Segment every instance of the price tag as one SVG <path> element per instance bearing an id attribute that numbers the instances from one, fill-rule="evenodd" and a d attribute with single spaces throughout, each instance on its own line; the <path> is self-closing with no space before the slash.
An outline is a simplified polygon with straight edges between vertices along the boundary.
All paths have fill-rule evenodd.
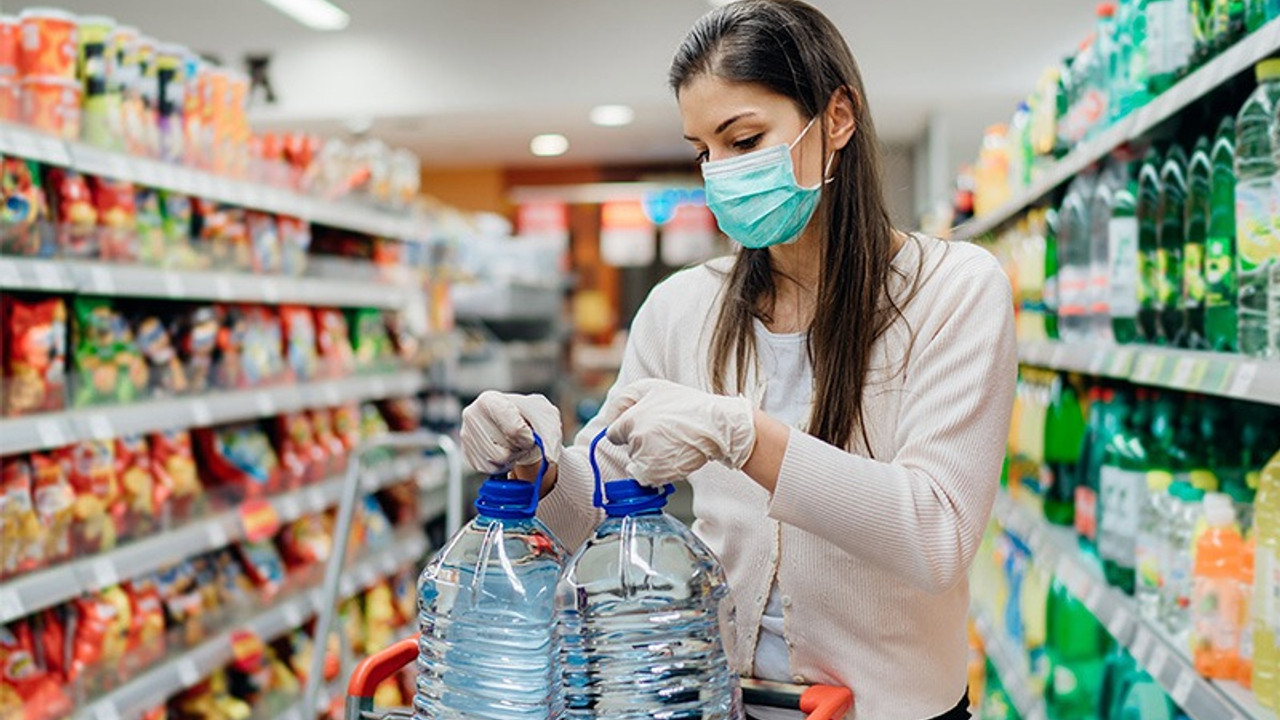
<path id="1" fill-rule="evenodd" d="M 229 544 L 229 539 L 227 531 L 220 521 L 209 522 L 207 529 L 207 535 L 210 548 L 219 548 L 224 547 Z"/>
<path id="2" fill-rule="evenodd" d="M 66 146 L 61 139 L 51 136 L 38 135 L 34 137 L 38 148 L 39 159 L 49 164 L 65 166 L 70 164 L 70 156 Z"/>
<path id="3" fill-rule="evenodd" d="M 289 494 L 282 497 L 279 501 L 279 513 L 282 521 L 288 522 L 299 518 L 302 514 L 301 504 L 297 495 L 293 494 Z"/>
<path id="4" fill-rule="evenodd" d="M 89 436 L 96 440 L 107 440 L 115 438 L 117 434 L 109 417 L 101 413 L 92 414 L 88 419 L 89 431 Z"/>
<path id="5" fill-rule="evenodd" d="M 268 416 L 275 415 L 277 411 L 275 399 L 272 393 L 265 391 L 255 393 L 255 405 L 260 416 Z"/>
<path id="6" fill-rule="evenodd" d="M 184 688 L 189 688 L 195 685 L 201 681 L 203 677 L 193 660 L 189 658 L 185 658 L 177 663 L 177 673 L 180 682 Z"/>
<path id="7" fill-rule="evenodd" d="M 214 280 L 214 292 L 217 299 L 227 301 L 233 299 L 234 293 L 233 287 L 229 278 L 224 275 L 217 275 Z"/>
<path id="8" fill-rule="evenodd" d="M 269 304 L 276 304 L 280 302 L 281 298 L 281 290 L 279 282 L 274 279 L 264 279 L 262 287 L 264 301 Z"/>
<path id="9" fill-rule="evenodd" d="M 113 562 L 107 558 L 100 558 L 91 564 L 91 570 L 94 582 L 97 588 L 107 588 L 118 584 L 119 578 L 117 570 Z"/>
<path id="10" fill-rule="evenodd" d="M 0 588 L 0 623 L 6 622 L 11 619 L 20 617 L 25 614 L 25 608 L 17 592 L 12 588 Z"/>
<path id="11" fill-rule="evenodd" d="M 1090 358 L 1088 369 L 1089 375 L 1101 375 L 1110 363 L 1110 355 L 1109 351 L 1099 349 L 1095 349 Z"/>
<path id="12" fill-rule="evenodd" d="M 17 266 L 14 262 L 6 259 L 0 259 L 0 288 L 23 288 L 24 284 Z"/>
<path id="13" fill-rule="evenodd" d="M 1183 669 L 1173 687 L 1170 694 L 1175 703 L 1179 706 L 1184 706 L 1187 702 L 1198 678 L 1195 672 L 1188 669 Z"/>
<path id="14" fill-rule="evenodd" d="M 175 273 L 169 272 L 164 272 L 162 278 L 166 295 L 171 298 L 181 298 L 186 296 L 186 292 L 185 285 L 181 276 Z"/>
<path id="15" fill-rule="evenodd" d="M 61 422 L 57 420 L 48 418 L 38 420 L 36 426 L 37 432 L 41 445 L 46 448 L 66 445 L 68 441 L 64 428 Z"/>
<path id="16" fill-rule="evenodd" d="M 191 408 L 195 427 L 205 427 L 213 424 L 213 416 L 211 408 L 208 402 L 202 399 L 197 399 L 192 401 Z"/>
<path id="17" fill-rule="evenodd" d="M 1130 649 L 1133 656 L 1140 664 L 1146 664 L 1148 659 L 1147 656 L 1152 644 L 1152 637 L 1150 633 L 1143 628 L 1139 628 L 1135 633 Z"/>
<path id="18" fill-rule="evenodd" d="M 1258 364 L 1251 362 L 1245 362 L 1237 365 L 1236 369 L 1227 392 L 1230 396 L 1238 398 L 1247 396 L 1257 374 L 1258 368 Z"/>
<path id="19" fill-rule="evenodd" d="M 1155 643 L 1148 659 L 1147 665 L 1147 669 L 1150 675 L 1158 680 L 1169 659 L 1168 651 L 1162 643 Z"/>
<path id="20" fill-rule="evenodd" d="M 1182 389 L 1190 389 L 1192 377 L 1195 366 L 1195 359 L 1188 357 L 1178 358 L 1176 363 L 1174 364 L 1170 378 L 1169 385 L 1175 388 Z"/>
<path id="21" fill-rule="evenodd" d="M 289 602 L 283 608 L 283 614 L 286 624 L 291 628 L 297 628 L 303 623 L 304 615 L 298 603 L 294 602 Z"/>
<path id="22" fill-rule="evenodd" d="M 1116 607 L 1114 612 L 1107 625 L 1108 632 L 1118 641 L 1121 641 L 1130 624 L 1130 616 L 1122 607 Z"/>
<path id="23" fill-rule="evenodd" d="M 61 289 L 65 284 L 61 273 L 56 266 L 45 262 L 39 262 L 34 265 L 36 278 L 37 288 L 44 290 L 54 290 Z"/>

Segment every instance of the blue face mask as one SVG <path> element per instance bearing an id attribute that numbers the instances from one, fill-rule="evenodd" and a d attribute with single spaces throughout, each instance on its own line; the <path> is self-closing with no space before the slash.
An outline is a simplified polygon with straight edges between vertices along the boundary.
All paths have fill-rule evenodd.
<path id="1" fill-rule="evenodd" d="M 808 189 L 799 185 L 794 172 L 791 150 L 807 133 L 816 120 L 815 116 L 791 145 L 778 145 L 724 160 L 707 162 L 702 165 L 708 207 L 714 214 L 722 231 L 732 239 L 750 249 L 760 249 L 797 240 L 815 212 L 820 198 L 822 183 Z"/>

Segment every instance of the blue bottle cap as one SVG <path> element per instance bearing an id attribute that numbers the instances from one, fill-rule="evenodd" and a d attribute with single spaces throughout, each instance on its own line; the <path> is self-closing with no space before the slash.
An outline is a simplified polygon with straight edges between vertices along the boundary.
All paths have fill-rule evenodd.
<path id="1" fill-rule="evenodd" d="M 533 438 L 542 455 L 539 471 L 534 481 L 513 480 L 500 475 L 489 476 L 481 487 L 474 505 L 476 512 L 483 516 L 500 519 L 529 519 L 535 517 L 539 499 L 539 494 L 548 465 L 542 439 L 534 432 Z"/>
<path id="2" fill-rule="evenodd" d="M 674 485 L 665 484 L 661 489 L 643 485 L 634 479 L 623 479 L 604 482 L 596 458 L 596 448 L 607 433 L 607 426 L 592 441 L 589 448 L 589 459 L 594 477 L 593 507 L 604 508 L 608 517 L 622 517 L 661 512 L 667 503 L 666 498 L 674 492 Z"/>

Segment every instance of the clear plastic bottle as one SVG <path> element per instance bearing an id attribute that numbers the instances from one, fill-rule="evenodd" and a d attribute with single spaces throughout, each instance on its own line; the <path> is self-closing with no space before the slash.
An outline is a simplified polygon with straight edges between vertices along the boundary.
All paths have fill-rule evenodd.
<path id="1" fill-rule="evenodd" d="M 1059 256 L 1063 259 L 1059 266 L 1059 298 L 1060 332 L 1063 340 L 1075 342 L 1087 340 L 1089 328 L 1091 261 L 1091 238 L 1090 207 L 1096 183 L 1096 174 L 1082 172 L 1070 185 L 1060 212 Z"/>
<path id="2" fill-rule="evenodd" d="M 1186 482 L 1176 482 L 1169 488 L 1172 501 L 1171 518 L 1167 528 L 1166 544 L 1169 550 L 1161 596 L 1161 622 L 1169 633 L 1181 642 L 1189 636 L 1191 620 L 1191 601 L 1193 586 L 1193 541 L 1197 527 L 1203 516 L 1203 500 L 1205 493 Z"/>
<path id="3" fill-rule="evenodd" d="M 1240 353 L 1260 357 L 1268 355 L 1268 283 L 1271 267 L 1280 253 L 1280 238 L 1275 228 L 1277 167 L 1273 149 L 1273 135 L 1280 92 L 1280 59 L 1259 62 L 1254 69 L 1258 85 L 1239 111 L 1236 122 L 1236 275 L 1238 294 L 1238 342 Z"/>
<path id="4" fill-rule="evenodd" d="M 414 701 L 414 720 L 555 720 L 563 709 L 556 639 L 555 590 L 567 553 L 551 532 L 535 516 L 539 483 L 491 478 L 482 485 L 476 505 L 478 515 L 452 538 L 425 567 L 419 579 L 418 598 L 420 632 L 417 689 Z"/>
<path id="5" fill-rule="evenodd" d="M 646 720 L 653 717 L 675 720 L 741 720 L 743 712 L 740 688 L 727 660 L 718 625 L 721 603 L 729 592 L 722 568 L 712 552 L 682 524 L 663 511 L 672 488 L 656 489 L 631 480 L 602 481 L 595 460 L 595 447 L 604 436 L 603 431 L 591 444 L 591 460 L 596 479 L 595 506 L 604 508 L 607 516 L 567 564 L 557 591 L 566 717 L 572 719 Z"/>
<path id="6" fill-rule="evenodd" d="M 1117 162 L 1108 165 L 1100 175 L 1091 200 L 1090 217 L 1090 269 L 1088 295 L 1087 335 L 1092 340 L 1103 342 L 1113 342 L 1110 305 L 1111 253 L 1110 248 L 1113 241 L 1110 234 L 1113 205 L 1118 191 L 1125 183 L 1123 166 Z"/>
<path id="7" fill-rule="evenodd" d="M 1277 596 L 1280 592 L 1280 569 L 1276 565 L 1277 552 L 1280 547 L 1280 452 L 1266 464 L 1260 476 L 1254 506 L 1255 569 L 1254 574 L 1255 583 L 1252 608 L 1253 652 L 1252 685 L 1259 702 L 1268 707 L 1275 707 L 1277 696 L 1280 691 L 1280 648 L 1277 644 L 1276 625 Z"/>
<path id="8" fill-rule="evenodd" d="M 1147 495 L 1140 517 L 1135 549 L 1136 580 L 1134 592 L 1140 615 L 1150 621 L 1156 621 L 1159 616 L 1160 593 L 1170 549 L 1165 544 L 1166 537 L 1164 531 L 1171 519 L 1172 499 L 1168 492 L 1173 477 L 1168 473 L 1154 471 L 1146 473 Z"/>

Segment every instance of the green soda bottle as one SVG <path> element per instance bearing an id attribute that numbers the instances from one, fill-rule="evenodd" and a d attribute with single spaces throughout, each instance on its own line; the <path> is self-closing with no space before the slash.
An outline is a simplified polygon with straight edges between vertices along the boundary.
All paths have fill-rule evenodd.
<path id="1" fill-rule="evenodd" d="M 1173 85 L 1188 68 L 1194 49 L 1192 9 L 1189 0 L 1144 0 L 1143 9 L 1146 21 L 1147 71 L 1148 89 L 1153 96 L 1158 95 Z"/>
<path id="2" fill-rule="evenodd" d="M 1160 155 L 1151 147 L 1144 157 L 1139 173 L 1136 211 L 1138 222 L 1138 328 L 1141 339 L 1147 343 L 1155 344 L 1159 338 L 1156 298 L 1158 243 L 1158 211 L 1161 193 L 1160 176 Z"/>
<path id="3" fill-rule="evenodd" d="M 1132 176 L 1131 170 L 1126 170 L 1126 178 L 1117 188 L 1113 198 L 1108 233 L 1110 242 L 1109 249 L 1109 307 L 1113 337 L 1117 343 L 1132 343 L 1138 338 L 1138 316 L 1140 304 L 1140 271 L 1139 232 L 1136 202 L 1138 183 Z"/>
<path id="4" fill-rule="evenodd" d="M 1133 594 L 1135 577 L 1136 538 L 1147 489 L 1147 472 L 1149 468 L 1146 431 L 1150 426 L 1151 413 L 1149 391 L 1139 388 L 1133 412 L 1127 418 L 1121 417 L 1117 430 L 1105 446 L 1103 463 L 1099 475 L 1099 514 L 1097 546 L 1108 582 L 1129 594 Z"/>
<path id="5" fill-rule="evenodd" d="M 1046 211 L 1045 224 L 1045 278 L 1043 292 L 1045 335 L 1048 339 L 1055 340 L 1059 339 L 1059 289 L 1058 212 L 1051 208 Z"/>
<path id="6" fill-rule="evenodd" d="M 1193 53 L 1191 61 L 1192 66 L 1198 67 L 1213 56 L 1216 52 L 1216 47 L 1214 43 L 1214 8 L 1215 0 L 1190 0 L 1193 43 Z"/>
<path id="7" fill-rule="evenodd" d="M 1043 501 L 1043 513 L 1049 522 L 1061 525 L 1071 525 L 1074 519 L 1075 483 L 1075 468 L 1080 463 L 1085 431 L 1085 419 L 1079 398 L 1074 387 L 1064 376 L 1059 374 L 1055 377 L 1051 387 L 1051 400 L 1047 412 L 1044 428 L 1044 459 L 1052 475 L 1052 482 L 1045 490 Z"/>
<path id="8" fill-rule="evenodd" d="M 1204 349 L 1207 345 L 1203 334 L 1206 288 L 1205 265 L 1205 248 L 1210 214 L 1212 171 L 1209 138 L 1201 136 L 1196 142 L 1187 171 L 1187 194 L 1184 227 L 1184 242 L 1182 252 L 1182 284 L 1181 291 L 1184 325 L 1179 332 L 1183 346 L 1195 349 Z"/>
<path id="9" fill-rule="evenodd" d="M 1268 354 L 1267 308 L 1269 271 L 1280 255 L 1280 238 L 1276 226 L 1276 184 L 1277 166 L 1273 153 L 1272 137 L 1276 121 L 1275 112 L 1280 100 L 1280 59 L 1268 59 L 1257 64 L 1254 71 L 1259 85 L 1244 103 L 1236 118 L 1235 166 L 1236 234 L 1236 265 L 1238 336 L 1239 351 L 1246 355 L 1260 357 Z"/>
<path id="10" fill-rule="evenodd" d="M 1211 152 L 1211 195 L 1208 232 L 1205 250 L 1205 306 L 1204 335 L 1209 349 L 1221 352 L 1235 352 L 1237 345 L 1237 329 L 1235 267 L 1235 241 L 1236 237 L 1235 216 L 1235 175 L 1234 168 L 1235 126 L 1234 119 L 1229 116 L 1224 118 L 1218 129 Z"/>
<path id="11" fill-rule="evenodd" d="M 1263 26 L 1274 16 L 1271 11 L 1271 7 L 1274 3 L 1274 0 L 1244 0 L 1245 25 L 1248 32 L 1253 32 Z"/>
<path id="12" fill-rule="evenodd" d="M 1157 211 L 1157 225 L 1158 231 L 1155 275 L 1158 342 L 1169 345 L 1180 345 L 1184 314 L 1182 310 L 1182 259 L 1185 236 L 1185 207 L 1187 195 L 1187 157 L 1180 147 L 1174 146 L 1167 155 L 1160 171 L 1160 196 Z"/>
<path id="13" fill-rule="evenodd" d="M 1214 49 L 1214 54 L 1220 53 L 1241 38 L 1245 32 L 1245 0 L 1214 0 L 1211 32 Z"/>
<path id="14" fill-rule="evenodd" d="M 1045 684 L 1044 697 L 1047 714 L 1050 720 L 1094 720 L 1098 715 L 1106 664 L 1105 660 L 1112 643 L 1105 629 L 1079 598 L 1072 596 L 1060 578 L 1055 577 L 1050 587 L 1046 615 L 1046 647 L 1050 668 L 1049 677 Z"/>

